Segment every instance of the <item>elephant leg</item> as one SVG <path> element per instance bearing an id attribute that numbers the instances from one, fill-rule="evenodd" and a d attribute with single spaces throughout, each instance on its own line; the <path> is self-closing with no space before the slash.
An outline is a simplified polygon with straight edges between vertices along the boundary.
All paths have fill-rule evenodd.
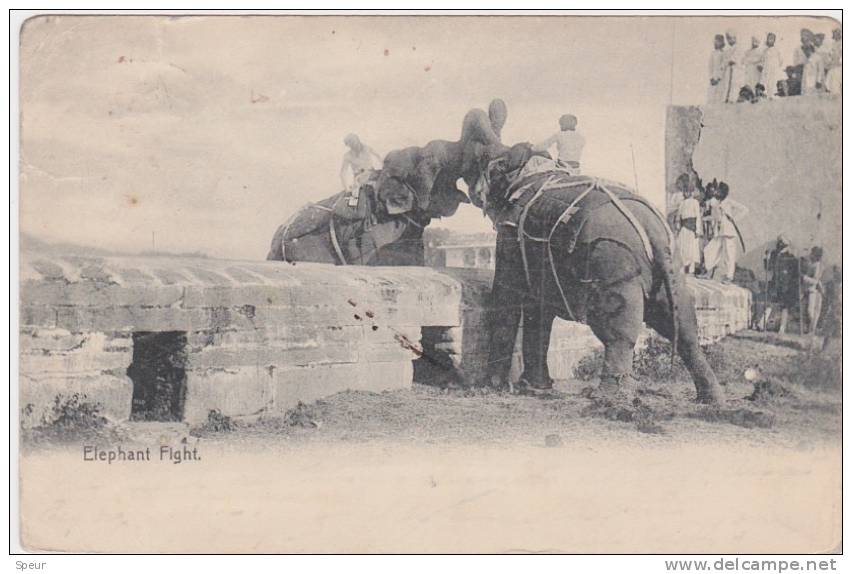
<path id="1" fill-rule="evenodd" d="M 522 380 L 533 389 L 548 390 L 552 388 L 553 382 L 549 374 L 547 359 L 551 333 L 555 314 L 550 307 L 543 305 L 540 300 L 534 300 L 528 299 L 524 305 L 523 310 L 523 369 Z"/>
<path id="2" fill-rule="evenodd" d="M 697 401 L 705 403 L 717 403 L 722 400 L 723 394 L 716 377 L 699 344 L 698 327 L 693 294 L 682 282 L 675 294 L 678 304 L 678 353 L 692 376 L 697 393 Z M 656 300 L 650 303 L 645 318 L 647 325 L 671 341 L 673 337 L 673 321 L 669 304 L 665 293 L 661 293 Z"/>
<path id="3" fill-rule="evenodd" d="M 518 243 L 510 230 L 498 229 L 495 272 L 489 303 L 486 323 L 489 335 L 489 353 L 485 372 L 487 384 L 499 387 L 507 386 L 516 340 L 524 303 L 528 296 Z"/>
<path id="4" fill-rule="evenodd" d="M 594 333 L 603 343 L 605 350 L 604 363 L 601 375 L 601 386 L 605 388 L 617 387 L 622 379 L 631 375 L 632 371 L 633 353 L 642 325 L 644 302 L 644 295 L 640 280 L 636 278 L 596 292 L 590 298 L 589 304 L 588 323 Z"/>

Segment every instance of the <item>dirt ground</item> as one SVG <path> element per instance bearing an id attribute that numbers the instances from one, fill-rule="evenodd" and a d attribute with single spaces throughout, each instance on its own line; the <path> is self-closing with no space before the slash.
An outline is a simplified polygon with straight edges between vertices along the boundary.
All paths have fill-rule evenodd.
<path id="1" fill-rule="evenodd" d="M 841 550 L 841 400 L 839 355 L 808 353 L 797 339 L 767 343 L 759 333 L 745 333 L 709 347 L 708 356 L 725 387 L 726 403 L 716 408 L 697 406 L 687 374 L 679 367 L 669 381 L 667 346 L 653 344 L 635 362 L 638 382 L 614 401 L 584 389 L 594 385 L 595 358 L 581 368 L 588 380 L 561 381 L 550 398 L 526 397 L 494 392 L 414 386 L 411 390 L 382 393 L 344 392 L 276 418 L 243 421 L 214 416 L 204 428 L 162 423 L 136 423 L 60 442 L 48 433 L 27 433 L 20 463 L 21 542 L 26 548 L 68 551 L 123 552 L 492 552 L 809 553 Z M 83 461 L 81 445 L 151 446 L 152 462 L 95 463 Z M 198 449 L 199 460 L 179 463 L 155 458 L 160 444 Z M 756 384 L 743 378 L 746 367 L 760 369 Z"/>
<path id="2" fill-rule="evenodd" d="M 557 381 L 554 394 L 543 397 L 521 396 L 481 389 L 442 389 L 416 384 L 409 390 L 383 393 L 347 392 L 293 410 L 286 417 L 234 422 L 230 433 L 215 432 L 208 426 L 194 429 L 194 434 L 208 439 L 260 441 L 272 434 L 296 443 L 389 441 L 416 444 L 440 444 L 445 443 L 558 445 L 590 434 L 628 441 L 688 442 L 705 438 L 767 442 L 775 444 L 839 443 L 841 424 L 841 389 L 839 357 L 835 354 L 808 352 L 806 339 L 768 340 L 754 332 L 731 337 L 707 348 L 708 357 L 725 389 L 725 403 L 715 408 L 694 403 L 695 391 L 687 372 L 678 361 L 674 373 L 670 372 L 668 343 L 653 343 L 635 359 L 636 380 L 617 397 L 603 397 L 594 392 L 600 360 L 599 356 L 580 365 L 582 379 Z M 747 381 L 744 372 L 755 367 L 759 373 L 756 379 Z"/>
<path id="3" fill-rule="evenodd" d="M 578 367 L 578 379 L 557 381 L 554 392 L 545 396 L 525 396 L 480 388 L 441 388 L 415 383 L 411 389 L 379 393 L 346 391 L 278 416 L 231 419 L 212 415 L 207 424 L 191 428 L 181 424 L 137 423 L 64 438 L 66 442 L 98 440 L 145 443 L 162 435 L 189 436 L 209 443 L 296 446 L 302 444 L 388 442 L 416 445 L 468 444 L 557 446 L 589 436 L 615 441 L 661 441 L 665 444 L 710 439 L 717 441 L 743 441 L 790 446 L 821 443 L 839 444 L 841 427 L 841 366 L 838 351 L 814 352 L 807 338 L 788 337 L 783 339 L 755 332 L 747 332 L 726 338 L 704 350 L 724 389 L 725 401 L 713 407 L 696 404 L 692 381 L 679 359 L 671 371 L 669 343 L 655 338 L 634 360 L 635 378 L 615 397 L 601 395 L 595 390 L 601 359 L 599 355 L 586 360 Z M 57 438 L 53 433 L 37 430 L 24 433 L 24 448 L 53 445 Z M 748 381 L 744 373 L 751 367 L 757 375 Z"/>

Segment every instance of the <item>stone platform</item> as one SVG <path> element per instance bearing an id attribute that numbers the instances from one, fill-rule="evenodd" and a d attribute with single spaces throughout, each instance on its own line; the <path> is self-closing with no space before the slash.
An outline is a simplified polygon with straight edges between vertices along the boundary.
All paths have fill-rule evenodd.
<path id="1" fill-rule="evenodd" d="M 425 352 L 432 364 L 451 371 L 463 381 L 473 381 L 484 366 L 487 352 L 483 318 L 491 280 L 491 271 L 418 268 L 378 268 L 160 257 L 62 257 L 25 254 L 21 270 L 20 345 L 20 407 L 24 426 L 35 426 L 50 417 L 55 398 L 83 394 L 113 421 L 147 420 L 203 422 L 214 409 L 227 416 L 274 414 L 344 390 L 380 391 L 410 387 Z M 748 291 L 705 281 L 689 281 L 696 296 L 702 338 L 706 343 L 747 327 L 750 301 Z M 554 329 L 549 360 L 554 377 L 570 378 L 578 362 L 601 345 L 586 326 L 559 320 Z"/>

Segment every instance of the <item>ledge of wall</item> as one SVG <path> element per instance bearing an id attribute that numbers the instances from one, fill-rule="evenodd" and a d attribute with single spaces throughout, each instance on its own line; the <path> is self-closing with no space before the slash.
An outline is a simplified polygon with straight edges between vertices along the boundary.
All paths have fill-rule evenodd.
<path id="1" fill-rule="evenodd" d="M 286 265 L 279 262 L 244 262 L 181 258 L 136 258 L 27 257 L 21 271 L 21 381 L 20 406 L 27 409 L 26 424 L 38 424 L 58 394 L 84 393 L 101 404 L 104 415 L 119 421 L 130 418 L 133 386 L 126 373 L 133 357 L 132 333 L 178 331 L 186 333 L 186 394 L 183 419 L 192 422 L 204 421 L 213 408 L 229 416 L 286 410 L 302 403 L 348 389 L 379 391 L 410 386 L 423 326 L 458 326 L 461 287 L 457 281 L 430 268 L 387 268 L 337 267 L 315 264 Z"/>
<path id="2" fill-rule="evenodd" d="M 194 423 L 205 421 L 211 409 L 232 416 L 285 412 L 294 406 L 346 390 L 380 391 L 410 387 L 414 374 L 414 362 L 426 347 L 443 355 L 452 371 L 468 382 L 478 379 L 487 359 L 486 307 L 493 271 L 462 269 L 339 267 L 324 265 L 155 257 L 88 258 L 27 255 L 22 268 L 20 323 L 20 405 L 25 426 L 38 425 L 49 413 L 56 395 L 86 394 L 111 419 L 124 422 L 132 416 L 133 384 L 127 373 L 134 356 L 134 333 L 177 331 L 185 335 L 185 396 L 182 419 Z M 747 290 L 706 281 L 688 280 L 695 295 L 702 339 L 706 343 L 748 326 L 750 297 Z M 558 320 L 553 332 L 549 362 L 554 378 L 571 378 L 578 363 L 601 345 L 585 325 Z M 520 374 L 520 354 L 517 350 L 513 374 Z"/>

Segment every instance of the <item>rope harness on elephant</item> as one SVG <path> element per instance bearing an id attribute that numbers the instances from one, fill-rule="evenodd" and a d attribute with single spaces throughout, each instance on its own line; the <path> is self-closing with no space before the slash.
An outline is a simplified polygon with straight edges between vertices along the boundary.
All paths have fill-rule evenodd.
<path id="1" fill-rule="evenodd" d="M 342 265 L 347 265 L 348 263 L 340 246 L 337 235 L 334 222 L 335 218 L 333 213 L 335 208 L 331 208 L 332 215 L 329 219 L 329 233 L 331 242 L 336 255 Z M 340 201 L 345 196 L 341 196 L 335 203 L 335 207 Z"/>
<path id="2" fill-rule="evenodd" d="M 528 287 L 532 289 L 526 245 L 527 241 L 543 242 L 546 246 L 553 279 L 569 317 L 575 318 L 558 274 L 552 247 L 553 237 L 560 225 L 567 224 L 574 215 L 580 210 L 579 203 L 592 192 L 597 190 L 606 194 L 609 200 L 628 221 L 638 234 L 649 262 L 653 263 L 653 252 L 647 233 L 641 224 L 601 179 L 583 180 L 565 183 L 559 174 L 553 174 L 542 184 L 533 196 L 524 206 L 518 221 L 518 238 L 525 277 Z M 526 229 L 526 223 L 530 208 L 550 190 L 582 186 L 588 185 L 563 211 L 551 227 L 546 237 L 537 237 L 528 233 Z M 516 196 L 524 191 L 523 187 L 512 194 Z"/>
<path id="3" fill-rule="evenodd" d="M 644 253 L 649 263 L 654 264 L 654 254 L 651 241 L 643 225 L 610 187 L 609 183 L 597 178 L 565 182 L 563 172 L 557 172 L 550 175 L 540 186 L 529 201 L 524 205 L 517 223 L 517 234 L 527 287 L 532 289 L 527 248 L 527 240 L 542 243 L 546 246 L 550 269 L 555 284 L 567 314 L 572 320 L 576 320 L 558 272 L 552 244 L 554 236 L 560 226 L 568 224 L 575 215 L 581 211 L 580 202 L 595 190 L 606 195 L 607 201 L 591 208 L 591 212 L 605 205 L 612 204 L 636 232 L 642 244 Z M 570 202 L 551 226 L 546 236 L 538 237 L 528 233 L 526 226 L 531 207 L 546 196 L 548 191 L 581 186 L 588 186 Z M 625 201 L 638 201 L 651 210 L 663 225 L 667 235 L 669 251 L 665 255 L 665 284 L 673 320 L 673 339 L 672 362 L 677 351 L 678 328 L 676 299 L 674 289 L 675 280 L 671 255 L 676 247 L 674 235 L 660 212 L 648 202 L 638 197 L 626 197 Z M 537 182 L 521 186 L 510 186 L 510 196 L 517 200 Z M 585 220 L 578 226 L 569 251 L 573 250 Z M 630 279 L 633 275 L 607 284 L 609 286 Z M 630 252 L 629 247 L 623 246 Z"/>
<path id="4" fill-rule="evenodd" d="M 291 226 L 306 209 L 313 208 L 333 213 L 333 209 L 325 206 L 313 203 L 309 203 L 304 205 L 291 215 L 291 216 L 285 223 L 280 233 L 281 254 L 282 260 L 286 260 L 286 240 L 288 239 L 287 235 Z"/>

